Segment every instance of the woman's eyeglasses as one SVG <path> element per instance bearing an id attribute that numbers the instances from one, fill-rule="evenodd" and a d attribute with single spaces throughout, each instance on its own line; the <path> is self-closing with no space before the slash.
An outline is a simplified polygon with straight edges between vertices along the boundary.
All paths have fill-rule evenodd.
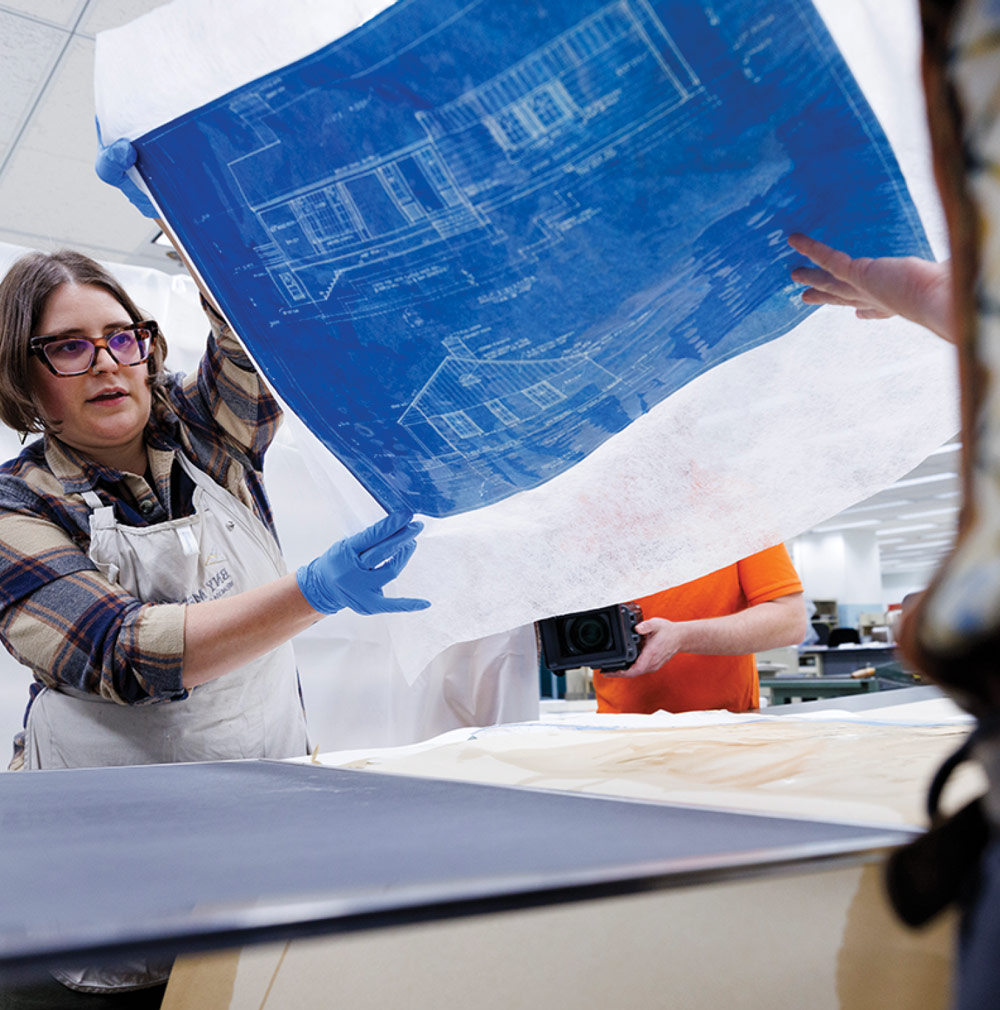
<path id="1" fill-rule="evenodd" d="M 84 374 L 92 369 L 98 349 L 104 348 L 118 365 L 133 366 L 147 361 L 153 348 L 158 331 L 156 322 L 149 320 L 132 324 L 102 338 L 50 336 L 36 336 L 29 339 L 29 353 L 39 357 L 52 373 L 58 376 L 74 376 Z"/>

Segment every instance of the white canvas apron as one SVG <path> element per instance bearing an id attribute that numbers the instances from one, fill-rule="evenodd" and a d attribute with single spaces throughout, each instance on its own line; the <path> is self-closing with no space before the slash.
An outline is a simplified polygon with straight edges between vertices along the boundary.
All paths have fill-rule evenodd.
<path id="1" fill-rule="evenodd" d="M 284 758 L 308 754 L 308 743 L 291 642 L 285 644 L 259 659 L 192 690 L 186 699 L 141 706 L 120 705 L 79 691 L 43 689 L 31 705 L 25 735 L 25 769 L 47 769 L 253 758 Z M 112 506 L 104 506 L 91 490 L 83 496 L 92 510 L 90 557 L 107 578 L 143 602 L 198 602 L 233 595 L 277 579 L 287 571 L 276 543 L 264 525 L 249 509 L 178 453 L 177 458 L 194 483 L 194 515 L 142 528 L 117 524 Z M 113 969 L 91 968 L 53 974 L 74 987 L 99 991 L 156 984 L 167 977 L 169 964 L 155 966 L 136 961 Z"/>

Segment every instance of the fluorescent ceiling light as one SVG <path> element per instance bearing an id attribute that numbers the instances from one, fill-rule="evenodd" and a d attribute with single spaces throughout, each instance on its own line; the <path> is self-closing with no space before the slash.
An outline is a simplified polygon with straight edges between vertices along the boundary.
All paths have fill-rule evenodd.
<path id="1" fill-rule="evenodd" d="M 855 522 L 850 522 L 814 527 L 811 532 L 818 533 L 823 533 L 858 528 L 875 526 L 878 525 L 878 520 L 874 519 L 862 520 Z"/>
<path id="2" fill-rule="evenodd" d="M 915 478 L 911 478 L 898 481 L 890 486 L 894 489 L 922 485 L 947 480 L 958 479 L 958 474 L 954 472 L 944 472 Z"/>
<path id="3" fill-rule="evenodd" d="M 960 510 L 960 506 L 955 505 L 946 507 L 903 514 L 898 516 L 899 519 L 907 520 L 924 517 L 955 514 Z"/>
<path id="4" fill-rule="evenodd" d="M 865 512 L 910 505 L 914 504 L 912 499 L 903 499 L 879 503 L 856 506 L 846 509 L 843 514 Z"/>
<path id="5" fill-rule="evenodd" d="M 935 456 L 946 454 L 958 451 L 962 449 L 962 443 L 960 442 L 951 442 L 941 446 L 928 454 L 928 458 Z"/>
<path id="6" fill-rule="evenodd" d="M 876 530 L 876 536 L 888 536 L 898 534 L 914 532 L 930 529 L 935 529 L 938 525 L 934 523 L 927 523 L 881 530 Z"/>
<path id="7" fill-rule="evenodd" d="M 935 541 L 926 543 L 908 544 L 894 548 L 896 552 L 919 550 L 929 550 L 950 547 L 952 543 L 951 539 L 942 541 Z"/>

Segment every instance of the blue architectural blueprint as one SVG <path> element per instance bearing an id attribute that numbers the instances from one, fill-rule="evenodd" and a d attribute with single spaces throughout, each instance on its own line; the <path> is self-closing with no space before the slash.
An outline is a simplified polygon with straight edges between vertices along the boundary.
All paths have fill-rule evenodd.
<path id="1" fill-rule="evenodd" d="M 789 284 L 787 233 L 804 230 L 857 254 L 930 254 L 888 141 L 809 0 L 538 0 L 401 0 L 369 23 L 304 60 L 254 82 L 139 139 L 139 169 L 210 289 L 280 394 L 382 504 L 440 516 L 480 507 L 556 476 L 697 375 L 726 359 L 789 331 L 809 312 Z"/>

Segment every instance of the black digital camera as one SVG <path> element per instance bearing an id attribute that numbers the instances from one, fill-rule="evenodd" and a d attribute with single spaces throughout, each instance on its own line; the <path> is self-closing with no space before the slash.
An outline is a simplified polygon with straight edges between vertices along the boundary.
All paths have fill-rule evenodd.
<path id="1" fill-rule="evenodd" d="M 642 648 L 642 636 L 635 631 L 635 626 L 643 620 L 641 610 L 636 604 L 626 603 L 544 619 L 537 623 L 545 665 L 554 673 L 561 674 L 566 670 L 585 666 L 608 671 L 623 670 L 634 663 Z"/>

